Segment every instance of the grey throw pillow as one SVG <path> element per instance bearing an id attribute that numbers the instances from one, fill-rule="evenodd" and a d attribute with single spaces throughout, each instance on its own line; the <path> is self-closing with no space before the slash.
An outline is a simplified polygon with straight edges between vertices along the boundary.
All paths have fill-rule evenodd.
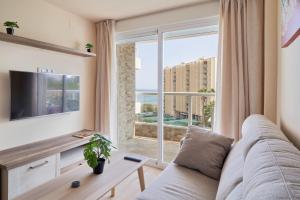
<path id="1" fill-rule="evenodd" d="M 221 135 L 215 134 L 210 131 L 200 128 L 196 126 L 190 126 L 187 131 L 187 135 L 183 141 L 181 148 L 177 156 L 174 161 L 174 163 L 193 169 L 197 170 L 206 175 L 219 181 L 224 161 L 231 148 L 231 144 L 233 143 L 233 139 L 225 137 Z"/>

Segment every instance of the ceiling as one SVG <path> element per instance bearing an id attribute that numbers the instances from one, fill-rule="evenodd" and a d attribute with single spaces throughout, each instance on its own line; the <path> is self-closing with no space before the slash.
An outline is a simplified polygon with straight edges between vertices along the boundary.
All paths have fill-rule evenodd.
<path id="1" fill-rule="evenodd" d="M 63 9 L 73 13 L 81 16 L 95 22 L 100 20 L 107 19 L 121 19 L 161 11 L 195 4 L 198 3 L 207 1 L 209 0 L 45 0 L 48 2 Z"/>

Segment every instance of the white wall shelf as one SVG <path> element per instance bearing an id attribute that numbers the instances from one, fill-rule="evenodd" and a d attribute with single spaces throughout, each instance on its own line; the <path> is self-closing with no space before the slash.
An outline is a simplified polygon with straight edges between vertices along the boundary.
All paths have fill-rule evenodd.
<path id="1" fill-rule="evenodd" d="M 49 50 L 64 53 L 78 56 L 85 57 L 96 57 L 96 54 L 82 51 L 75 49 L 54 44 L 44 42 L 27 38 L 18 36 L 11 35 L 4 33 L 0 32 L 0 41 L 8 42 L 22 45 L 29 46 L 37 48 Z"/>

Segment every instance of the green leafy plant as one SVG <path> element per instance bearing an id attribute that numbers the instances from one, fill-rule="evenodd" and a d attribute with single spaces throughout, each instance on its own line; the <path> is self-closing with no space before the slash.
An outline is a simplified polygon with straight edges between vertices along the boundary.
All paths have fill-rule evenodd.
<path id="1" fill-rule="evenodd" d="M 19 28 L 18 24 L 16 23 L 18 22 L 7 21 L 4 23 L 4 27 L 5 26 L 9 28 L 13 28 L 11 29 L 15 28 Z"/>
<path id="2" fill-rule="evenodd" d="M 87 43 L 85 47 L 87 48 L 85 49 L 89 49 L 93 48 L 93 45 L 89 43 Z"/>
<path id="3" fill-rule="evenodd" d="M 92 138 L 90 139 L 90 143 L 87 144 L 84 149 L 84 157 L 88 164 L 91 168 L 95 168 L 98 164 L 98 161 L 100 158 L 107 159 L 109 163 L 109 157 L 111 156 L 111 152 L 112 148 L 117 148 L 113 146 L 111 141 L 107 139 L 103 136 L 99 134 L 94 134 Z"/>
<path id="4" fill-rule="evenodd" d="M 203 106 L 203 113 L 204 121 L 204 125 L 210 127 L 212 126 L 211 121 L 208 120 L 212 120 L 213 115 L 214 111 L 215 103 L 216 102 L 212 101 L 207 104 Z"/>
<path id="5" fill-rule="evenodd" d="M 205 88 L 201 89 L 197 92 L 206 93 L 215 93 L 215 91 L 212 87 L 211 89 L 210 89 Z"/>

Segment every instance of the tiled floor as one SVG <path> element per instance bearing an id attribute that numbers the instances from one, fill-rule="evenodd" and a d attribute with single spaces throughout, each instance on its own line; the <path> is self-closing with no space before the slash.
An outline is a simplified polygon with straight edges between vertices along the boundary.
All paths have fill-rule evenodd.
<path id="1" fill-rule="evenodd" d="M 125 152 L 128 152 L 135 153 L 147 156 L 151 158 L 158 158 L 159 151 L 158 144 L 157 140 L 156 139 L 140 137 L 135 137 L 132 139 L 130 139 L 126 141 L 119 144 L 119 149 Z M 169 162 L 173 160 L 177 153 L 179 149 L 179 142 L 169 141 L 165 141 L 164 144 L 164 160 L 165 162 Z"/>

